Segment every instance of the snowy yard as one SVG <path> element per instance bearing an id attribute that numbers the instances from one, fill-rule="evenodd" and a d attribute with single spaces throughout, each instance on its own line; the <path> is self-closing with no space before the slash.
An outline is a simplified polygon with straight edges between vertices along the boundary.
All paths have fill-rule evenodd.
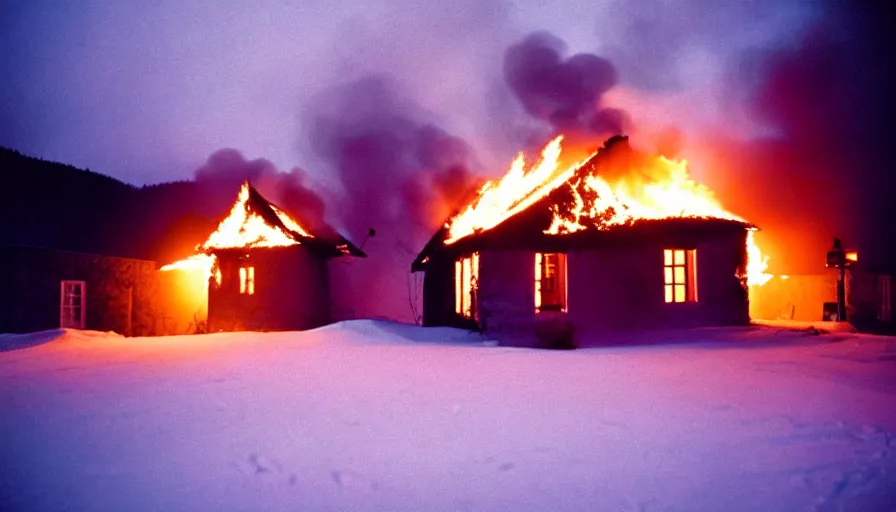
<path id="1" fill-rule="evenodd" d="M 304 333 L 240 333 L 160 338 L 125 338 L 99 333 L 64 331 L 0 338 L 0 508 L 0 510 L 45 511 L 564 510 L 652 511 L 669 510 L 896 510 L 896 339 L 841 333 L 816 336 L 770 328 L 697 330 L 665 345 L 620 346 L 558 352 L 496 347 L 460 330 L 419 328 L 373 321 L 354 321 Z"/>

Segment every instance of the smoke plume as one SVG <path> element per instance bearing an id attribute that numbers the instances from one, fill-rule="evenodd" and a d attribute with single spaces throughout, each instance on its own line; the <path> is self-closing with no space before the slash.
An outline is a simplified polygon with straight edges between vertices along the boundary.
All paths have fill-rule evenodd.
<path id="1" fill-rule="evenodd" d="M 505 53 L 503 64 L 503 74 L 507 84 L 528 114 L 550 124 L 556 132 L 566 134 L 612 135 L 623 131 L 626 120 L 624 111 L 601 106 L 601 96 L 617 84 L 618 80 L 616 69 L 610 61 L 590 53 L 580 53 L 565 58 L 566 44 L 560 39 L 546 32 L 538 32 L 530 35 L 509 47 Z"/>
<path id="2" fill-rule="evenodd" d="M 305 227 L 318 236 L 325 235 L 326 228 L 325 217 L 326 212 L 325 201 L 309 186 L 307 174 L 303 169 L 297 167 L 285 172 L 279 171 L 274 164 L 265 159 L 247 160 L 243 154 L 236 149 L 226 148 L 217 151 L 210 155 L 205 163 L 195 171 L 195 181 L 202 190 L 202 196 L 219 211 L 222 205 L 232 205 L 242 183 L 247 180 L 268 200 L 282 208 Z"/>

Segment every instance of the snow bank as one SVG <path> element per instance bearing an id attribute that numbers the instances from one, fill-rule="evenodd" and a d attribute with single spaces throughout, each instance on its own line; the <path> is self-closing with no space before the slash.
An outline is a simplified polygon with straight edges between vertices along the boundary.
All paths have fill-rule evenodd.
<path id="1" fill-rule="evenodd" d="M 474 334 L 450 329 L 428 329 L 385 322 L 353 321 L 302 333 L 236 333 L 158 338 L 126 338 L 95 334 L 79 339 L 71 332 L 55 342 L 0 353 L 0 510 L 34 511 L 357 510 L 896 510 L 896 339 L 859 335 L 817 335 L 763 328 L 682 332 L 671 344 L 550 351 L 491 346 Z"/>

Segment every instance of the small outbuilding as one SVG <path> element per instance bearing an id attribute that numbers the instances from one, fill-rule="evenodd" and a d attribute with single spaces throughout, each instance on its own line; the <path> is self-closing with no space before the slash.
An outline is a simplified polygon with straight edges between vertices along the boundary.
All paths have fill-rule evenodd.
<path id="1" fill-rule="evenodd" d="M 234 231 L 239 234 L 233 239 L 241 241 L 239 246 L 229 243 L 211 244 L 204 250 L 215 259 L 208 287 L 208 332 L 244 330 L 300 330 L 323 326 L 331 321 L 328 259 L 340 257 L 367 257 L 362 251 L 332 229 L 322 233 L 311 233 L 300 226 L 246 183 L 230 216 L 224 221 L 216 234 L 221 234 L 232 219 L 238 219 Z"/>

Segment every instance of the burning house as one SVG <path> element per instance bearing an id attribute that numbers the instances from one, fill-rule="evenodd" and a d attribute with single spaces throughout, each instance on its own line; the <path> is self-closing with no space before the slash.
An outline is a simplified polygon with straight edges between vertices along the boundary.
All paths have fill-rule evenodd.
<path id="1" fill-rule="evenodd" d="M 333 230 L 322 229 L 320 233 L 312 233 L 263 197 L 245 181 L 230 213 L 198 248 L 198 254 L 161 268 L 166 271 L 195 271 L 208 279 L 208 312 L 207 327 L 210 332 L 242 330 L 301 330 L 320 326 L 330 322 L 330 291 L 327 260 L 343 256 L 366 257 L 362 251 Z"/>
<path id="2" fill-rule="evenodd" d="M 626 137 L 613 137 L 596 152 L 572 163 L 563 154 L 561 137 L 544 148 L 539 162 L 527 170 L 521 155 L 502 179 L 485 185 L 474 200 L 451 218 L 430 240 L 412 264 L 412 272 L 424 271 L 423 316 L 424 325 L 450 325 L 479 329 L 510 343 L 532 346 L 558 346 L 609 331 L 643 328 L 740 325 L 749 323 L 748 284 L 763 277 L 763 262 L 753 241 L 753 226 L 720 206 L 710 191 L 689 178 L 685 163 L 641 155 L 630 148 Z"/>

